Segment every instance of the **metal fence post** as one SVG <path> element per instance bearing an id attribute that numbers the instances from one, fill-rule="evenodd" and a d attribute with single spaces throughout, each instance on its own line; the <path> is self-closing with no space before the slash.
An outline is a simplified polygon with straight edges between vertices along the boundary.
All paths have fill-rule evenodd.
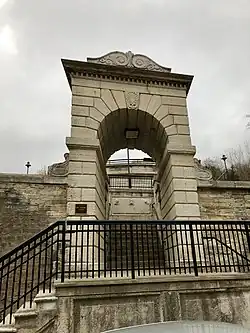
<path id="1" fill-rule="evenodd" d="M 62 251 L 61 266 L 62 264 L 61 271 L 61 282 L 64 282 L 65 276 L 65 250 L 66 234 L 66 221 L 65 221 L 62 226 Z"/>
<path id="2" fill-rule="evenodd" d="M 134 255 L 134 247 L 133 232 L 133 226 L 134 225 L 130 224 L 130 231 L 131 247 L 131 267 L 132 275 L 132 279 L 135 279 L 135 270 Z"/>
<path id="3" fill-rule="evenodd" d="M 192 224 L 189 225 L 190 232 L 190 236 L 191 244 L 192 254 L 193 260 L 194 270 L 195 276 L 198 276 L 198 274 L 197 262 L 196 255 L 195 246 L 193 232 Z"/>

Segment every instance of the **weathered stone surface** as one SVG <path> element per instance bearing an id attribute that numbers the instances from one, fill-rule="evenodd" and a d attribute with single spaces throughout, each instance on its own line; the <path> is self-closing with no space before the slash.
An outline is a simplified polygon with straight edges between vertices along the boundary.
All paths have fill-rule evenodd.
<path id="1" fill-rule="evenodd" d="M 94 104 L 94 99 L 91 97 L 87 97 L 72 95 L 72 105 L 87 106 L 93 106 Z"/>
<path id="2" fill-rule="evenodd" d="M 101 97 L 102 99 L 110 110 L 113 111 L 117 109 L 118 109 L 118 107 L 110 90 L 106 89 L 101 89 Z"/>
<path id="3" fill-rule="evenodd" d="M 143 111 L 146 111 L 148 107 L 150 100 L 152 96 L 149 94 L 140 94 L 140 96 L 139 109 Z"/>
<path id="4" fill-rule="evenodd" d="M 76 333 L 80 332 L 89 333 L 93 332 L 97 333 L 112 329 L 149 323 L 182 320 L 200 320 L 236 323 L 248 328 L 250 327 L 249 307 L 250 293 L 249 277 L 245 274 L 239 275 L 234 274 L 220 277 L 212 275 L 196 277 L 188 276 L 142 277 L 136 280 L 126 279 L 103 279 L 92 281 L 79 281 L 56 285 L 56 294 L 59 300 L 59 319 L 63 324 L 58 333 L 70 333 L 73 326 Z"/>
<path id="5" fill-rule="evenodd" d="M 113 90 L 112 89 L 112 93 L 116 102 L 116 103 L 120 109 L 125 109 L 126 107 L 126 103 L 124 93 L 123 91 Z"/>
<path id="6" fill-rule="evenodd" d="M 47 177 L 36 175 L 11 175 L 0 174 L 0 255 L 12 249 L 32 236 L 45 228 L 51 223 L 66 217 L 66 191 L 67 185 L 65 179 L 61 178 Z"/>
<path id="7" fill-rule="evenodd" d="M 215 219 L 230 220 L 250 220 L 250 203 L 249 188 L 243 188 L 239 189 L 235 188 L 227 188 L 226 186 L 228 182 L 221 182 L 225 183 L 225 187 L 202 187 L 201 184 L 198 188 L 199 203 L 201 212 L 202 219 L 206 219 L 211 220 Z"/>

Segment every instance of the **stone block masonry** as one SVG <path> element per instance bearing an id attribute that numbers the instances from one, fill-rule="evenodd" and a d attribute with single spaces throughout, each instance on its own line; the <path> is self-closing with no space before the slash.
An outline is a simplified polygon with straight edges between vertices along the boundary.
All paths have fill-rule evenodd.
<path id="1" fill-rule="evenodd" d="M 198 193 L 200 210 L 201 214 L 201 218 L 205 220 L 250 220 L 250 182 L 239 182 L 221 181 L 219 182 L 215 182 L 212 184 L 198 184 Z"/>
<path id="2" fill-rule="evenodd" d="M 57 178 L 38 175 L 20 175 L 0 174 L 0 256 L 17 246 L 45 228 L 50 224 L 60 219 L 65 219 L 66 215 L 66 191 L 67 185 L 64 178 Z"/>

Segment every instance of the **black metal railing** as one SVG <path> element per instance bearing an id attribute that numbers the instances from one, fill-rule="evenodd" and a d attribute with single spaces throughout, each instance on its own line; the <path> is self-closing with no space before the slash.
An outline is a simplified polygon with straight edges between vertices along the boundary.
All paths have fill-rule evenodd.
<path id="1" fill-rule="evenodd" d="M 138 165 L 147 164 L 154 165 L 156 164 L 155 161 L 150 158 L 145 158 L 141 159 L 129 159 L 129 164 L 132 165 Z M 128 164 L 128 159 L 116 159 L 112 160 L 108 160 L 106 164 L 108 166 L 120 165 L 124 165 Z"/>
<path id="2" fill-rule="evenodd" d="M 136 175 L 138 176 L 130 175 L 122 175 L 124 176 L 118 175 L 109 175 L 109 187 L 111 188 L 115 188 L 119 189 L 124 188 L 124 189 L 128 188 L 139 189 L 152 189 L 153 187 L 153 176 L 148 176 Z"/>
<path id="3" fill-rule="evenodd" d="M 36 294 L 40 291 L 51 291 L 55 280 L 63 282 L 67 279 L 85 279 L 121 277 L 135 278 L 143 276 L 186 274 L 198 275 L 204 273 L 228 273 L 232 272 L 243 273 L 249 272 L 250 266 L 250 246 L 249 229 L 250 221 L 193 221 L 62 221 L 58 221 L 2 257 L 0 261 L 0 321 L 6 322 L 5 316 L 9 315 L 8 322 L 11 322 L 12 315 L 21 305 L 30 307 Z"/>

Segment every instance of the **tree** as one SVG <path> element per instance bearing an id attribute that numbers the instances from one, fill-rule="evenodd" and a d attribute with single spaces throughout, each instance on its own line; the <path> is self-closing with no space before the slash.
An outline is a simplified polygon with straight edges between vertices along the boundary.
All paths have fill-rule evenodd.
<path id="1" fill-rule="evenodd" d="M 226 152 L 227 159 L 226 164 L 227 162 L 227 170 L 223 164 L 220 157 L 214 158 L 208 158 L 204 160 L 203 165 L 206 166 L 212 173 L 214 181 L 215 180 L 246 181 L 250 181 L 250 144 L 247 142 L 245 142 L 244 145 L 240 146 L 231 149 Z"/>

